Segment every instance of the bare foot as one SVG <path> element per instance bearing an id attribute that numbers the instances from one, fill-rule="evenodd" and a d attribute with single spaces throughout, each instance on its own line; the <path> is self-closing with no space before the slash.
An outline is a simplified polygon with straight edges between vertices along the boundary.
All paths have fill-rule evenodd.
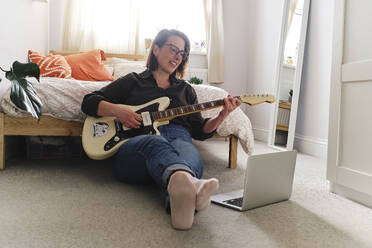
<path id="1" fill-rule="evenodd" d="M 171 215 L 171 219 L 172 225 L 175 229 L 186 230 L 191 228 L 193 223 L 196 203 L 196 190 L 192 181 L 192 177 L 189 173 L 182 171 L 177 171 L 171 175 L 168 185 L 168 191 L 170 198 Z"/>

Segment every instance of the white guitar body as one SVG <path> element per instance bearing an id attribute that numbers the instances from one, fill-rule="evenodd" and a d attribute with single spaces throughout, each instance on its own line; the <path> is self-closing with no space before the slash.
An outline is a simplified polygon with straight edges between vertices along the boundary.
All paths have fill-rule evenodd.
<path id="1" fill-rule="evenodd" d="M 143 118 L 144 126 L 138 129 L 131 129 L 127 128 L 120 123 L 116 117 L 103 117 L 97 118 L 89 116 L 86 119 L 84 123 L 82 135 L 82 144 L 86 153 L 90 158 L 98 160 L 105 159 L 116 153 L 122 144 L 123 144 L 131 138 L 138 135 L 145 134 L 155 134 L 160 135 L 158 127 L 169 123 L 169 121 L 152 121 L 149 112 L 146 108 L 151 108 L 152 110 L 161 111 L 165 110 L 169 105 L 170 101 L 168 97 L 162 97 L 138 106 L 120 105 L 130 109 L 133 111 L 141 114 Z"/>

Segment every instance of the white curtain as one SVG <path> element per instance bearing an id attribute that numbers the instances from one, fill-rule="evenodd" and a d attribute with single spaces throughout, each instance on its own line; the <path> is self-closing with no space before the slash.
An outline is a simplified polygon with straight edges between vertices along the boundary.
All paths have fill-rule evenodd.
<path id="1" fill-rule="evenodd" d="M 288 17 L 288 21 L 287 32 L 287 34 L 289 30 L 292 23 L 293 18 L 296 8 L 298 0 L 290 0 L 289 12 Z"/>
<path id="2" fill-rule="evenodd" d="M 67 0 L 64 36 L 63 49 L 69 51 L 86 51 L 95 48 L 103 49 L 105 52 L 120 53 L 141 54 L 145 53 L 144 41 L 140 42 L 139 30 L 140 24 L 141 9 L 144 0 Z M 108 14 L 111 18 L 106 18 Z"/>
<path id="3" fill-rule="evenodd" d="M 208 82 L 215 83 L 224 83 L 224 38 L 223 15 L 223 0 L 203 0 L 205 13 L 206 33 L 207 54 L 208 68 Z"/>
<path id="4" fill-rule="evenodd" d="M 147 38 L 153 39 L 162 28 L 182 30 L 191 40 L 193 47 L 197 44 L 201 44 L 205 37 L 203 0 L 67 0 L 65 23 L 65 30 L 63 46 L 63 50 L 83 51 L 98 48 L 102 49 L 106 52 L 118 53 L 145 54 L 145 44 L 144 40 Z"/>

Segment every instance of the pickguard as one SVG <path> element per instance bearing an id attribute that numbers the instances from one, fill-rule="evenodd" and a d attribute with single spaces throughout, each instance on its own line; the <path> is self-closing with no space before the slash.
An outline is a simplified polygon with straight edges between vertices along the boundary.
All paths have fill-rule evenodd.
<path id="1" fill-rule="evenodd" d="M 125 140 L 141 135 L 149 135 L 157 133 L 153 126 L 153 119 L 151 118 L 152 125 L 146 126 L 144 126 L 142 122 L 140 128 L 125 128 L 118 119 L 114 119 L 115 125 L 115 135 L 105 143 L 104 148 L 105 151 L 108 151 L 122 141 Z M 156 102 L 152 104 L 139 109 L 135 112 L 139 114 L 143 112 L 150 112 L 150 113 L 158 110 L 159 108 L 159 104 L 160 103 Z"/>

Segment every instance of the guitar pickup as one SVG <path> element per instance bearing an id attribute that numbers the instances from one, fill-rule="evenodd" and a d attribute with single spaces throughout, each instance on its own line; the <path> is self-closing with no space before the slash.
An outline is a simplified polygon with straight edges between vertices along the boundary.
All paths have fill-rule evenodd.
<path id="1" fill-rule="evenodd" d="M 151 126 L 152 124 L 152 122 L 150 114 L 147 110 L 146 112 L 142 112 L 141 114 L 142 118 L 143 126 Z"/>

